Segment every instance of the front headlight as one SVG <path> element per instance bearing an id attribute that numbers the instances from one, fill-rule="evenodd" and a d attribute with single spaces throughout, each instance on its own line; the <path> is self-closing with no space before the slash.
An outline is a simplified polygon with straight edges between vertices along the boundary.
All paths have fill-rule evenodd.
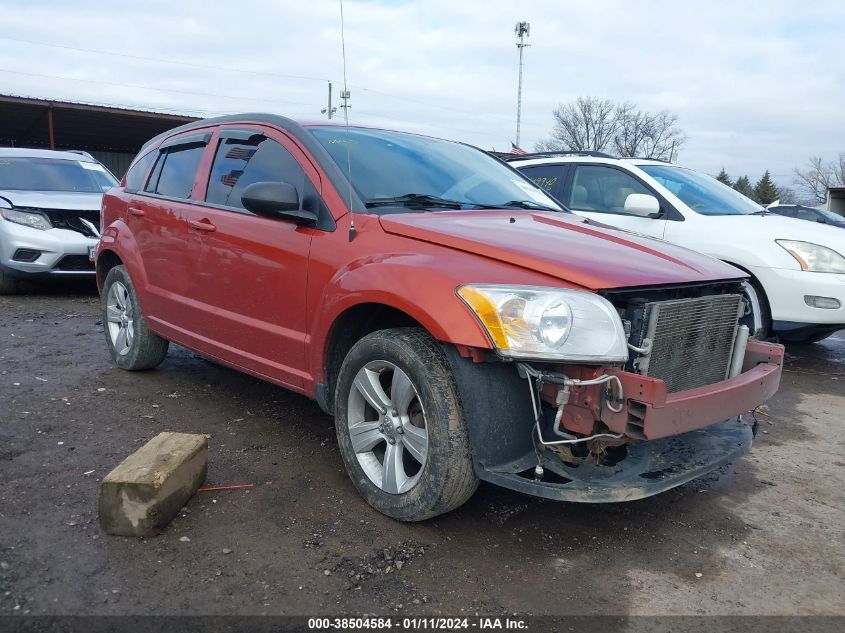
<path id="1" fill-rule="evenodd" d="M 845 273 L 845 257 L 839 253 L 829 248 L 808 242 L 788 240 L 776 240 L 777 243 L 794 257 L 804 271 L 830 273 Z"/>
<path id="2" fill-rule="evenodd" d="M 25 211 L 13 209 L 0 208 L 0 215 L 8 221 L 41 230 L 45 230 L 53 228 L 49 218 L 43 213 L 36 211 Z"/>
<path id="3" fill-rule="evenodd" d="M 458 294 L 477 316 L 485 328 L 499 354 L 507 358 L 601 363 L 605 362 L 618 363 L 628 361 L 627 343 L 621 319 L 610 302 L 594 293 L 584 291 L 521 286 L 467 285 L 458 289 Z"/>

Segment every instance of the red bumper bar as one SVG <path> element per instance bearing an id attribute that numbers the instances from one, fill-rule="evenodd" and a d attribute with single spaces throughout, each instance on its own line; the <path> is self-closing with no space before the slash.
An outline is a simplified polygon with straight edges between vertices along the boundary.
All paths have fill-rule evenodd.
<path id="1" fill-rule="evenodd" d="M 650 440 L 675 435 L 702 428 L 752 410 L 770 398 L 777 390 L 780 381 L 784 351 L 783 345 L 750 340 L 747 346 L 742 372 L 737 376 L 718 383 L 674 393 L 668 394 L 663 380 L 622 371 L 615 371 L 622 382 L 625 396 L 625 408 L 616 414 L 603 407 L 602 420 L 613 432 L 625 434 L 633 438 Z"/>

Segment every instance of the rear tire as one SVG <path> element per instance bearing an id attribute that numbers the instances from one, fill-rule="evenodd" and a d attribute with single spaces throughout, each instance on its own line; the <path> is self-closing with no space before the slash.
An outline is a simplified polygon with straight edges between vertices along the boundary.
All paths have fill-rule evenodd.
<path id="1" fill-rule="evenodd" d="M 11 278 L 0 269 L 0 295 L 13 295 L 18 293 L 19 289 L 19 282 L 17 279 Z"/>
<path id="2" fill-rule="evenodd" d="M 104 283 L 102 297 L 102 319 L 108 349 L 113 360 L 119 368 L 130 371 L 144 370 L 154 368 L 162 362 L 168 352 L 169 342 L 148 330 L 133 284 L 124 266 L 120 265 L 113 268 L 108 272 Z"/>
<path id="3" fill-rule="evenodd" d="M 471 460 L 468 435 L 454 380 L 443 347 L 423 330 L 416 328 L 398 328 L 371 333 L 357 342 L 346 356 L 339 374 L 335 404 L 337 436 L 341 454 L 349 476 L 361 496 L 378 511 L 399 521 L 421 521 L 457 508 L 470 498 L 479 485 Z"/>

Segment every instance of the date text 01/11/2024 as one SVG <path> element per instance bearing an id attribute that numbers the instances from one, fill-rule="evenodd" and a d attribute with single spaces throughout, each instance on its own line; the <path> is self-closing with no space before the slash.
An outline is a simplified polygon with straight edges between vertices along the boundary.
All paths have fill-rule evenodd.
<path id="1" fill-rule="evenodd" d="M 395 627 L 405 630 L 467 630 L 471 629 L 488 630 L 527 630 L 526 620 L 516 618 L 482 617 L 469 618 L 463 617 L 454 618 L 444 617 L 405 617 L 398 619 L 387 617 L 374 617 L 368 618 L 354 617 L 352 618 L 309 618 L 307 627 L 311 630 L 324 630 L 391 629 Z"/>

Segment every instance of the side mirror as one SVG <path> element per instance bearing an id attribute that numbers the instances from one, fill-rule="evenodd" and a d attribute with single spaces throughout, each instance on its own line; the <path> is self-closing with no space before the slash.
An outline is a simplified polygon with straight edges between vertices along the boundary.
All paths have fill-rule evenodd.
<path id="1" fill-rule="evenodd" d="M 314 213 L 300 209 L 299 196 L 295 186 L 285 182 L 257 182 L 247 186 L 241 196 L 241 202 L 246 209 L 257 215 L 292 221 L 298 225 L 314 225 L 317 221 L 317 217 Z"/>
<path id="2" fill-rule="evenodd" d="M 817 221 L 819 223 L 827 223 L 827 220 L 824 218 L 818 218 Z"/>
<path id="3" fill-rule="evenodd" d="M 646 194 L 638 194 L 634 193 L 627 196 L 624 205 L 624 210 L 626 213 L 638 216 L 655 218 L 660 215 L 660 204 L 658 200 L 655 196 Z"/>

